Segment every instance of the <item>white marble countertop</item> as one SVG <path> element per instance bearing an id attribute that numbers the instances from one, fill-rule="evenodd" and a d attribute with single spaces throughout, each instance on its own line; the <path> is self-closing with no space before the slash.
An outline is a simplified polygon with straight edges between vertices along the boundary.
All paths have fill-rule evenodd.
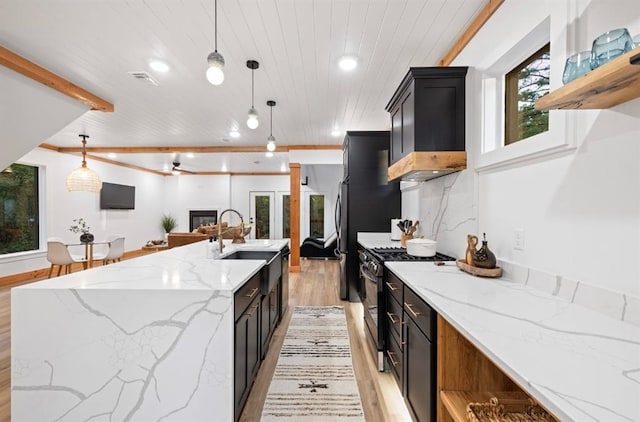
<path id="1" fill-rule="evenodd" d="M 362 246 L 369 249 L 379 247 L 390 247 L 401 248 L 400 240 L 391 240 L 391 233 L 367 232 L 357 232 L 357 242 Z"/>
<path id="2" fill-rule="evenodd" d="M 517 383 L 563 421 L 640 421 L 640 328 L 614 319 L 533 288 L 499 279 L 476 278 L 460 271 L 453 262 L 437 267 L 433 263 L 411 262 L 385 262 L 386 267 L 392 271 Z"/>
<path id="3" fill-rule="evenodd" d="M 88 289 L 131 290 L 219 290 L 235 292 L 239 288 L 265 264 L 265 260 L 235 260 L 213 259 L 206 257 L 206 249 L 209 245 L 208 240 L 166 250 L 117 263 L 77 272 L 68 275 L 20 286 L 14 289 Z M 223 257 L 237 250 L 266 250 L 278 251 L 288 244 L 288 240 L 248 240 L 243 244 L 233 244 L 227 239 L 222 256 Z"/>

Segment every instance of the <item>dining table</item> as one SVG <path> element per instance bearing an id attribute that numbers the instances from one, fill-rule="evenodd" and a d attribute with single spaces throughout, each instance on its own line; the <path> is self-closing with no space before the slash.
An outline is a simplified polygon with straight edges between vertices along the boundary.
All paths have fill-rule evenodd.
<path id="1" fill-rule="evenodd" d="M 66 248 L 73 247 L 77 247 L 84 246 L 84 255 L 86 266 L 86 268 L 92 268 L 94 260 L 94 245 L 109 245 L 111 242 L 105 240 L 103 241 L 82 242 L 74 243 L 65 243 Z"/>

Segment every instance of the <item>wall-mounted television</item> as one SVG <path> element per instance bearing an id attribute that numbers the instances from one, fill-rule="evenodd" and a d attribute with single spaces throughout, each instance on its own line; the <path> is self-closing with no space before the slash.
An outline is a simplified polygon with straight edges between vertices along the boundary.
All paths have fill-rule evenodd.
<path id="1" fill-rule="evenodd" d="M 100 209 L 135 209 L 135 186 L 131 186 L 109 183 L 103 182 L 100 197 Z"/>

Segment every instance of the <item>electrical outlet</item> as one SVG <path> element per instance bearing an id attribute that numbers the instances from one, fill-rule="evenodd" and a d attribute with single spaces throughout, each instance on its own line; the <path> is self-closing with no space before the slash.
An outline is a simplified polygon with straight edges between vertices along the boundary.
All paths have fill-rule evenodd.
<path id="1" fill-rule="evenodd" d="M 514 249 L 519 250 L 524 250 L 524 230 L 522 229 L 514 229 L 513 245 Z"/>

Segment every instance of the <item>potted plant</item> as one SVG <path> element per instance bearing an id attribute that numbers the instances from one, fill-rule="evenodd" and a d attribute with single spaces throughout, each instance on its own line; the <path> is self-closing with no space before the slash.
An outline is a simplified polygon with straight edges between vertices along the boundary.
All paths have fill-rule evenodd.
<path id="1" fill-rule="evenodd" d="M 80 238 L 80 242 L 85 243 L 89 243 L 94 241 L 94 235 L 90 233 L 90 228 L 86 222 L 83 218 L 80 218 L 72 220 L 74 224 L 69 227 L 69 231 L 76 233 L 81 233 Z"/>
<path id="2" fill-rule="evenodd" d="M 161 222 L 163 228 L 165 232 L 167 237 L 170 232 L 177 227 L 177 220 L 170 214 L 163 214 Z"/>

